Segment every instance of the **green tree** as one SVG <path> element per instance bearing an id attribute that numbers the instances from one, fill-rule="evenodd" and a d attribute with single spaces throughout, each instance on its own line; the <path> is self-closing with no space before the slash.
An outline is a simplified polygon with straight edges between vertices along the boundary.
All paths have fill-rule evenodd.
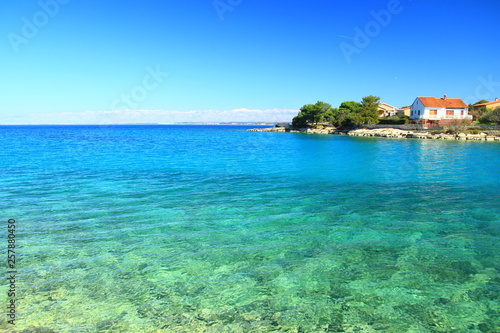
<path id="1" fill-rule="evenodd" d="M 350 113 L 354 113 L 359 112 L 361 105 L 360 103 L 353 101 L 347 101 L 342 103 L 341 104 L 339 108 L 339 109 L 343 109 L 349 112 Z"/>
<path id="2" fill-rule="evenodd" d="M 376 124 L 378 123 L 379 119 L 378 104 L 380 100 L 380 97 L 371 95 L 363 97 L 358 113 L 357 112 L 352 115 L 352 121 L 355 125 Z"/>
<path id="3" fill-rule="evenodd" d="M 354 101 L 347 101 L 342 103 L 336 111 L 332 122 L 334 126 L 342 128 L 343 127 L 349 127 L 353 125 L 352 119 L 352 115 L 358 112 L 360 108 L 360 104 Z"/>
<path id="4" fill-rule="evenodd" d="M 474 105 L 487 103 L 490 101 L 485 100 L 481 100 L 473 104 Z"/>
<path id="5" fill-rule="evenodd" d="M 307 126 L 308 121 L 306 113 L 300 111 L 298 115 L 292 119 L 292 126 L 296 128 L 302 128 Z"/>
<path id="6" fill-rule="evenodd" d="M 315 104 L 308 104 L 303 106 L 300 110 L 299 114 L 293 118 L 292 123 L 294 127 L 304 127 L 318 124 L 324 122 L 332 122 L 334 115 L 334 110 L 330 104 L 323 102 L 319 101 Z"/>

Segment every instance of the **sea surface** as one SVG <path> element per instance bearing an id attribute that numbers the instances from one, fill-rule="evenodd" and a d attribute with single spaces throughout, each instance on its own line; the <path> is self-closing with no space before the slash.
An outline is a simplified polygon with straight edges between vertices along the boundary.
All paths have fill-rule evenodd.
<path id="1" fill-rule="evenodd" d="M 248 132 L 246 126 L 4 126 L 0 127 L 0 212 L 4 222 L 0 236 L 4 270 L 0 290 L 0 332 L 453 332 L 500 332 L 500 143 L 405 139 L 361 138 L 326 135 Z M 7 219 L 16 220 L 16 325 L 8 324 Z"/>

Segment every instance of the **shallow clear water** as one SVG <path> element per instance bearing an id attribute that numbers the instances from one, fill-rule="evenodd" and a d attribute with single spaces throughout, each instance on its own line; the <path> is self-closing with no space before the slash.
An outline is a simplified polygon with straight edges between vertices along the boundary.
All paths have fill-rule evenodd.
<path id="1" fill-rule="evenodd" d="M 15 330 L 2 315 L 0 330 L 13 331 L 44 329 L 61 332 L 499 332 L 500 300 L 499 250 L 500 238 L 500 144 L 493 142 L 462 142 L 360 138 L 302 134 L 246 132 L 243 126 L 0 126 L 0 209 L 4 220 L 17 219 L 17 266 L 18 304 Z M 7 285 L 1 284 L 1 294 L 7 293 Z M 7 238 L 3 235 L 2 248 L 6 248 Z"/>

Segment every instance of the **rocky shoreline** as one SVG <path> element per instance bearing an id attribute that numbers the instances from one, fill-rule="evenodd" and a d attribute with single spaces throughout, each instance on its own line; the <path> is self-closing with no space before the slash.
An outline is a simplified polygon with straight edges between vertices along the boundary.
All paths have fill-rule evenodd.
<path id="1" fill-rule="evenodd" d="M 272 127 L 274 128 L 250 129 L 247 131 L 262 132 L 283 132 L 296 133 L 319 134 L 344 135 L 350 136 L 373 137 L 396 138 L 407 138 L 430 139 L 459 140 L 490 141 L 500 141 L 500 131 L 486 131 L 476 134 L 463 133 L 455 134 L 437 133 L 435 134 L 430 131 L 414 131 L 389 128 L 367 129 L 342 130 L 328 127 L 315 129 L 311 128 L 303 129 L 291 129 L 283 127 Z"/>

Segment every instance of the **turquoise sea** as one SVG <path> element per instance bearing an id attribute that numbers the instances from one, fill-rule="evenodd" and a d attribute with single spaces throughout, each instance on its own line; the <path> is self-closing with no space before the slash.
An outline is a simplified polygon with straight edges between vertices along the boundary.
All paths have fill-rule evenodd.
<path id="1" fill-rule="evenodd" d="M 7 323 L 7 267 L 2 276 L 0 332 L 447 332 L 500 332 L 500 143 L 404 139 L 360 138 L 326 135 L 246 132 L 247 126 L 4 126 L 0 127 L 0 210 L 4 223 L 0 239 L 2 254 L 7 252 L 7 219 L 16 219 L 16 326 Z"/>

